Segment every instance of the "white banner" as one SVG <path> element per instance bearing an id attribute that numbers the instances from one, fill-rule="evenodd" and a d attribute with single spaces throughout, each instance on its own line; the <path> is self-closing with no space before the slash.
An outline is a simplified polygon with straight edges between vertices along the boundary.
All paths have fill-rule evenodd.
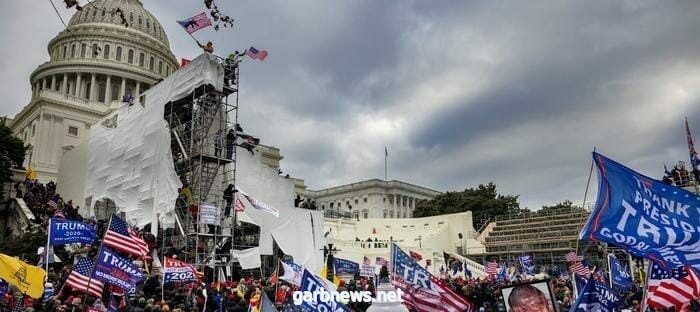
<path id="1" fill-rule="evenodd" d="M 376 273 L 376 265 L 360 264 L 360 276 L 371 277 L 375 277 Z"/>
<path id="2" fill-rule="evenodd" d="M 209 203 L 202 203 L 200 206 L 200 222 L 205 224 L 216 225 L 216 226 L 220 225 L 220 209 L 214 205 Z"/>

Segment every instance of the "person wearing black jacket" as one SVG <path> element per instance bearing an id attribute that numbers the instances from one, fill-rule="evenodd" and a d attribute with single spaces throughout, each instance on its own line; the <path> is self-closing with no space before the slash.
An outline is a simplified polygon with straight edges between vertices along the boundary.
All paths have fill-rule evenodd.
<path id="1" fill-rule="evenodd" d="M 231 208 L 235 191 L 234 189 L 234 185 L 233 184 L 229 184 L 227 188 L 224 190 L 223 194 L 223 198 L 225 201 L 225 206 L 224 215 L 225 217 L 229 217 L 231 212 Z"/>

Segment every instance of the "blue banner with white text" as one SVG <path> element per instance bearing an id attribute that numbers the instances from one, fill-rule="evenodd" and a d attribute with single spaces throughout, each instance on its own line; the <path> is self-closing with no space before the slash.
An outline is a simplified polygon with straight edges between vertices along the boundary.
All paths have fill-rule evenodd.
<path id="1" fill-rule="evenodd" d="M 607 242 L 624 249 L 635 256 L 649 258 L 666 267 L 676 267 L 688 264 L 700 269 L 700 197 L 683 189 L 666 184 L 638 173 L 598 153 L 593 153 L 593 157 L 598 169 L 599 183 L 598 198 L 594 209 L 580 234 L 581 239 Z"/>
<path id="2" fill-rule="evenodd" d="M 613 290 L 602 284 L 598 283 L 597 284 L 592 277 L 587 280 L 583 289 L 579 290 L 579 294 L 575 302 L 570 308 L 569 312 L 586 312 L 590 311 L 605 312 L 611 312 L 622 303 L 621 298 Z"/>
<path id="3" fill-rule="evenodd" d="M 145 279 L 145 274 L 129 260 L 122 257 L 108 248 L 102 246 L 98 251 L 93 277 L 103 282 L 125 289 L 130 289 L 135 288 L 135 285 Z"/>
<path id="4" fill-rule="evenodd" d="M 340 274 L 345 273 L 354 275 L 355 274 L 359 272 L 359 263 L 358 263 L 344 259 L 338 258 L 334 258 L 335 275 L 336 274 Z"/>
<path id="5" fill-rule="evenodd" d="M 50 218 L 50 228 L 49 245 L 54 246 L 75 243 L 91 244 L 97 237 L 96 231 L 93 226 L 80 222 L 54 218 Z"/>
<path id="6" fill-rule="evenodd" d="M 301 286 L 299 290 L 306 293 L 303 295 L 313 294 L 312 298 L 308 298 L 304 297 L 302 302 L 302 306 L 309 309 L 312 311 L 322 311 L 345 312 L 351 312 L 351 310 L 341 303 L 327 297 L 327 296 L 331 296 L 325 283 L 317 278 L 312 273 L 305 269 L 302 278 Z"/>
<path id="7" fill-rule="evenodd" d="M 613 286 L 622 289 L 629 289 L 633 284 L 633 280 L 631 275 L 627 268 L 627 266 L 620 263 L 619 261 L 614 255 L 610 254 L 609 257 L 609 266 L 612 278 Z"/>

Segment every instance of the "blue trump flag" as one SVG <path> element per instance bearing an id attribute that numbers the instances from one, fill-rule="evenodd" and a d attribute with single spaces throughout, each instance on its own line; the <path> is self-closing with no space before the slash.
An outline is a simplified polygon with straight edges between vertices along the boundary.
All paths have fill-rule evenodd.
<path id="1" fill-rule="evenodd" d="M 1 278 L 0 280 L 0 297 L 4 296 L 5 294 L 9 293 L 9 284 L 3 280 Z"/>
<path id="2" fill-rule="evenodd" d="M 318 279 L 309 271 L 305 269 L 302 277 L 302 281 L 300 291 L 314 293 L 312 298 L 303 297 L 302 306 L 309 309 L 312 311 L 322 311 L 345 312 L 351 312 L 351 310 L 341 303 L 334 300 L 333 296 L 330 296 L 330 292 L 329 292 L 325 282 Z"/>
<path id="3" fill-rule="evenodd" d="M 535 274 L 535 267 L 532 261 L 532 256 L 530 255 L 524 255 L 519 257 L 519 260 L 522 267 L 525 273 L 529 275 L 531 275 Z"/>
<path id="4" fill-rule="evenodd" d="M 354 275 L 355 274 L 359 272 L 359 263 L 358 263 L 344 259 L 338 258 L 334 258 L 334 262 L 335 272 L 337 274 L 345 273 Z"/>
<path id="5" fill-rule="evenodd" d="M 569 312 L 586 312 L 590 311 L 611 312 L 622 303 L 619 296 L 611 289 L 604 284 L 596 283 L 592 277 L 587 280 L 583 289 L 579 291 L 579 294 L 575 302 L 570 308 Z"/>
<path id="6" fill-rule="evenodd" d="M 94 270 L 93 278 L 97 279 L 106 283 L 114 285 L 126 290 L 134 288 L 136 284 L 144 280 L 145 276 L 143 272 L 130 261 L 120 256 L 109 248 L 103 247 L 99 249 Z"/>
<path id="7" fill-rule="evenodd" d="M 630 288 L 633 284 L 633 280 L 631 275 L 627 269 L 627 266 L 621 264 L 615 256 L 611 254 L 608 255 L 610 273 L 611 271 L 612 283 L 613 287 L 615 287 L 626 290 Z"/>
<path id="8" fill-rule="evenodd" d="M 74 243 L 78 243 L 91 244 L 97 237 L 95 229 L 90 225 L 80 222 L 54 218 L 49 219 L 49 245 L 52 246 L 69 244 Z"/>
<path id="9" fill-rule="evenodd" d="M 580 239 L 606 242 L 624 249 L 635 256 L 649 258 L 666 267 L 676 267 L 688 264 L 700 270 L 700 197 L 683 189 L 668 185 L 640 174 L 598 153 L 593 153 L 593 158 L 598 168 L 599 184 L 598 196 L 596 206 L 582 230 L 580 234 Z"/>

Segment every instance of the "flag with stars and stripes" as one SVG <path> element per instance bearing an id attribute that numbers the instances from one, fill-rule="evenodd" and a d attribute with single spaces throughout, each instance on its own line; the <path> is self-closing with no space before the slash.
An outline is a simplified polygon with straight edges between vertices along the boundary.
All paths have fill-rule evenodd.
<path id="1" fill-rule="evenodd" d="M 292 296 L 287 296 L 285 302 L 284 300 L 283 306 L 281 312 L 306 312 L 306 310 L 300 305 L 295 305 L 293 301 Z"/>
<path id="2" fill-rule="evenodd" d="M 663 269 L 659 264 L 652 263 L 648 283 L 648 289 L 646 301 L 649 306 L 659 308 L 675 307 L 679 309 L 691 300 L 696 299 L 700 297 L 700 282 L 696 271 L 690 266 L 668 270 Z"/>
<path id="3" fill-rule="evenodd" d="M 52 199 L 47 202 L 47 205 L 53 208 L 53 209 L 57 209 L 58 208 L 58 204 Z"/>
<path id="4" fill-rule="evenodd" d="M 496 276 L 498 273 L 498 263 L 495 261 L 491 261 L 493 262 L 487 262 L 487 264 L 485 266 L 485 273 L 490 276 Z"/>
<path id="5" fill-rule="evenodd" d="M 588 277 L 591 273 L 590 269 L 587 264 L 586 261 L 577 261 L 572 264 L 571 269 L 575 274 L 576 275 L 582 276 L 584 277 Z"/>
<path id="6" fill-rule="evenodd" d="M 583 256 L 578 256 L 576 252 L 575 251 L 571 251 L 565 255 L 565 258 L 567 262 L 572 262 L 581 261 L 583 260 Z"/>
<path id="7" fill-rule="evenodd" d="M 147 243 L 141 238 L 137 234 L 124 220 L 113 214 L 107 231 L 103 241 L 103 245 L 139 258 L 144 258 L 148 255 L 149 249 Z"/>
<path id="8" fill-rule="evenodd" d="M 15 302 L 11 310 L 11 312 L 23 312 L 24 310 L 24 293 L 21 298 Z"/>
<path id="9" fill-rule="evenodd" d="M 83 292 L 87 292 L 89 294 L 101 299 L 104 285 L 104 283 L 94 278 L 90 279 L 95 264 L 94 261 L 88 258 L 81 258 L 75 266 L 66 281 L 66 285 L 70 286 L 72 289 Z"/>

